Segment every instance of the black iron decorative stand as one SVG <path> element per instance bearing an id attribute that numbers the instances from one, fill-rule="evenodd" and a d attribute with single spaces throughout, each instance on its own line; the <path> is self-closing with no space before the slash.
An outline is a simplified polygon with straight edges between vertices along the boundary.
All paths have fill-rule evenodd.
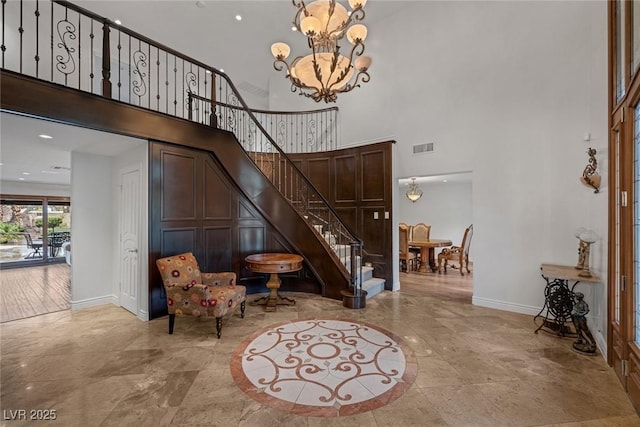
<path id="1" fill-rule="evenodd" d="M 584 295 L 579 292 L 574 292 L 575 287 L 582 281 L 591 282 L 600 282 L 599 277 L 592 275 L 588 277 L 579 276 L 577 271 L 574 267 L 548 264 L 541 264 L 542 276 L 546 282 L 544 293 L 545 299 L 543 307 L 534 318 L 534 322 L 541 317 L 542 321 L 535 331 L 536 334 L 541 330 L 552 333 L 562 337 L 577 337 L 573 345 L 574 350 L 583 354 L 592 355 L 596 353 L 596 347 L 594 338 L 588 329 L 586 315 L 589 311 L 588 305 L 584 300 Z M 569 288 L 569 281 L 573 281 L 573 285 Z M 569 322 L 573 323 L 574 329 L 569 326 Z"/>

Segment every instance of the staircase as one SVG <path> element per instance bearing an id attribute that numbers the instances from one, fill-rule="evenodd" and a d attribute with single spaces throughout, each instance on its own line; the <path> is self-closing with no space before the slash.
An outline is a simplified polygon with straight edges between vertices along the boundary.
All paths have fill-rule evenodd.
<path id="1" fill-rule="evenodd" d="M 85 9 L 65 1 L 52 0 L 46 6 L 22 0 L 2 3 L 2 30 L 8 34 L 9 45 L 5 46 L 4 35 L 2 50 L 12 53 L 1 57 L 2 109 L 52 119 L 66 123 L 204 150 L 214 155 L 245 197 L 286 237 L 298 240 L 294 246 L 305 256 L 311 270 L 324 285 L 324 296 L 339 299 L 354 282 L 368 292 L 368 298 L 383 290 L 384 280 L 373 278 L 373 267 L 361 266 L 360 255 L 354 264 L 359 269 L 351 274 L 351 252 L 362 254 L 362 241 L 349 227 L 334 208 L 289 157 L 285 149 L 307 153 L 309 147 L 336 147 L 317 135 L 337 135 L 337 110 L 326 111 L 328 119 L 311 117 L 305 126 L 288 135 L 285 131 L 290 126 L 275 115 L 273 120 L 262 112 L 250 109 L 226 74 Z M 42 47 L 41 54 L 31 55 L 22 46 L 23 34 L 22 15 L 36 15 L 35 25 L 27 28 L 36 42 L 36 52 Z M 98 62 L 90 55 L 89 65 L 81 61 L 80 52 L 95 51 Z M 317 239 L 310 239 L 313 230 L 309 225 L 319 223 L 325 229 L 317 232 Z M 66 28 L 63 34 L 47 30 L 49 24 Z M 41 58 L 51 58 L 49 63 L 40 63 Z M 123 67 L 129 68 L 130 73 L 119 73 Z"/>
<path id="2" fill-rule="evenodd" d="M 361 275 L 356 275 L 356 286 L 359 287 L 362 281 L 361 289 L 367 292 L 366 299 L 369 299 L 384 290 L 385 280 L 380 278 L 373 277 L 374 267 L 367 265 L 361 265 L 362 259 L 358 255 L 356 262 L 356 268 L 361 269 Z M 329 232 L 323 232 L 323 225 L 314 225 L 314 228 L 319 235 L 323 237 L 343 264 L 351 275 L 351 265 L 350 246 L 336 244 L 337 238 Z"/>

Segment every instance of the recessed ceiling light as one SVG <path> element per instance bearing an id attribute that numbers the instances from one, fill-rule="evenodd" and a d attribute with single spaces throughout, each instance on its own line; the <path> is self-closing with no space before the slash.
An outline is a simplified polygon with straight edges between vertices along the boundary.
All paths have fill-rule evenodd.
<path id="1" fill-rule="evenodd" d="M 18 180 L 23 181 L 26 179 L 21 177 L 19 178 L 18 179 Z"/>
<path id="2" fill-rule="evenodd" d="M 445 179 L 441 181 L 443 182 L 444 183 L 445 183 L 449 181 Z"/>
<path id="3" fill-rule="evenodd" d="M 39 137 L 45 139 L 52 139 L 53 137 L 49 135 L 45 134 L 40 134 Z"/>
<path id="4" fill-rule="evenodd" d="M 297 32 L 297 27 L 296 26 L 292 26 L 291 29 L 291 30 L 295 32 L 296 30 Z"/>
<path id="5" fill-rule="evenodd" d="M 29 175 L 31 174 L 28 172 L 22 172 L 22 175 L 26 175 L 24 176 Z"/>
<path id="6" fill-rule="evenodd" d="M 241 21 L 242 20 L 242 16 L 239 14 L 238 13 L 235 17 L 235 18 L 237 21 Z"/>

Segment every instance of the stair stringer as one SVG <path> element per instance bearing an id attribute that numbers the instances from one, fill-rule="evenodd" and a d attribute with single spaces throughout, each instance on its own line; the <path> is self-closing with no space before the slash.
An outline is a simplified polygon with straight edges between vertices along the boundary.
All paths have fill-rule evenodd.
<path id="1" fill-rule="evenodd" d="M 216 143 L 208 146 L 206 150 L 216 157 L 219 163 L 244 195 L 270 224 L 282 234 L 296 251 L 305 258 L 308 266 L 321 283 L 323 296 L 334 299 L 342 299 L 341 291 L 348 288 L 350 280 L 348 273 L 329 246 L 259 169 L 244 150 L 232 133 L 217 130 Z"/>

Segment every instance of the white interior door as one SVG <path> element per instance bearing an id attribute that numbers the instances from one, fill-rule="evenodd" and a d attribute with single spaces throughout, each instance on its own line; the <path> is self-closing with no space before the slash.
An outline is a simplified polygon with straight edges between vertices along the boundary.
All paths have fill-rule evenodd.
<path id="1" fill-rule="evenodd" d="M 139 257 L 141 208 L 140 168 L 121 171 L 120 179 L 119 221 L 120 251 L 119 257 L 120 263 L 120 305 L 138 316 L 140 280 L 141 276 Z"/>

